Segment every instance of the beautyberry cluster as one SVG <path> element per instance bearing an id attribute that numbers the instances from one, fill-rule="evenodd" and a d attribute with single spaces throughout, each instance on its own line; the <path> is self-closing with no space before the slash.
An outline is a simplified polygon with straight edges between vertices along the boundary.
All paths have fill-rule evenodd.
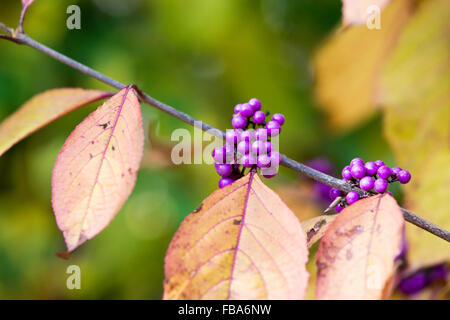
<path id="1" fill-rule="evenodd" d="M 261 103 L 257 98 L 253 98 L 246 103 L 236 105 L 234 109 L 234 114 L 232 120 L 232 125 L 234 129 L 227 130 L 225 138 L 225 145 L 214 149 L 212 155 L 215 162 L 215 167 L 217 172 L 221 178 L 218 183 L 219 188 L 223 188 L 243 176 L 247 168 L 254 169 L 260 168 L 262 176 L 267 178 L 271 178 L 276 175 L 278 166 L 281 161 L 281 154 L 275 150 L 272 144 L 271 139 L 279 134 L 286 118 L 280 113 L 276 113 L 272 115 L 271 119 L 268 119 L 270 113 L 261 111 Z"/>
<path id="2" fill-rule="evenodd" d="M 398 181 L 402 184 L 405 184 L 409 182 L 411 178 L 411 174 L 407 171 L 399 167 L 387 167 L 384 162 L 380 160 L 373 162 L 365 162 L 360 158 L 354 158 L 342 171 L 342 178 L 352 184 L 352 186 L 361 188 L 363 190 L 373 194 L 386 192 L 389 184 Z M 338 213 L 346 206 L 357 202 L 360 198 L 359 193 L 352 191 L 345 194 L 345 199 L 334 208 Z M 340 196 L 344 195 L 342 191 L 333 187 L 330 191 L 330 195 L 333 200 Z"/>

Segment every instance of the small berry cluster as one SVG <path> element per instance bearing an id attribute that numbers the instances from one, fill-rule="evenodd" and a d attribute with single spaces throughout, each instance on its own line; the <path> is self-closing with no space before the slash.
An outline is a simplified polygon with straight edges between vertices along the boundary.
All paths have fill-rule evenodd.
<path id="1" fill-rule="evenodd" d="M 384 162 L 380 160 L 373 162 L 365 162 L 360 158 L 354 158 L 342 171 L 342 175 L 343 179 L 350 182 L 354 187 L 358 187 L 365 191 L 369 192 L 373 194 L 386 192 L 388 188 L 388 184 L 398 181 L 402 184 L 405 184 L 409 182 L 411 178 L 411 174 L 406 170 L 404 170 L 399 167 L 394 167 L 390 168 L 384 164 Z M 338 213 L 346 206 L 354 203 L 360 199 L 359 193 L 352 191 L 345 194 L 345 199 L 334 208 Z M 343 192 L 333 187 L 330 191 L 330 195 L 333 200 L 339 197 L 343 196 Z"/>
<path id="2" fill-rule="evenodd" d="M 267 178 L 271 178 L 276 175 L 278 166 L 281 161 L 281 154 L 274 149 L 272 144 L 271 139 L 279 134 L 286 118 L 280 113 L 273 114 L 271 120 L 266 121 L 269 115 L 269 112 L 264 113 L 261 109 L 261 103 L 258 99 L 254 98 L 248 102 L 236 105 L 234 109 L 234 114 L 232 120 L 232 125 L 234 129 L 227 130 L 225 138 L 226 144 L 222 147 L 218 147 L 213 150 L 212 155 L 215 162 L 215 167 L 217 172 L 221 178 L 218 184 L 220 189 L 225 187 L 243 176 L 246 168 L 261 169 L 261 174 Z"/>

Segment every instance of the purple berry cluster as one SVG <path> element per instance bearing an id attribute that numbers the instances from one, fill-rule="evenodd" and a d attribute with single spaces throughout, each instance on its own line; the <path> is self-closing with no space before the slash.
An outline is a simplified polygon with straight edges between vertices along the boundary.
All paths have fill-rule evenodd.
<path id="1" fill-rule="evenodd" d="M 212 155 L 215 162 L 215 168 L 220 177 L 218 185 L 222 188 L 230 184 L 243 176 L 246 168 L 260 169 L 263 176 L 267 178 L 271 178 L 276 175 L 278 166 L 281 161 L 281 154 L 274 149 L 270 138 L 278 136 L 285 121 L 285 117 L 279 113 L 274 113 L 269 121 L 268 117 L 270 113 L 261 111 L 261 103 L 257 98 L 253 98 L 246 103 L 236 105 L 234 109 L 234 114 L 232 120 L 232 125 L 234 129 L 227 130 L 225 138 L 225 146 L 214 148 Z"/>
<path id="2" fill-rule="evenodd" d="M 342 171 L 342 178 L 352 184 L 352 186 L 357 187 L 372 194 L 388 192 L 388 184 L 398 181 L 402 184 L 405 184 L 409 182 L 411 178 L 411 174 L 406 170 L 404 170 L 399 167 L 387 167 L 384 162 L 380 160 L 373 162 L 365 162 L 360 158 L 354 158 Z M 334 208 L 338 213 L 346 206 L 357 202 L 360 198 L 359 193 L 352 191 L 345 194 L 345 199 Z M 330 191 L 330 195 L 333 200 L 340 196 L 343 196 L 343 192 L 333 187 Z"/>

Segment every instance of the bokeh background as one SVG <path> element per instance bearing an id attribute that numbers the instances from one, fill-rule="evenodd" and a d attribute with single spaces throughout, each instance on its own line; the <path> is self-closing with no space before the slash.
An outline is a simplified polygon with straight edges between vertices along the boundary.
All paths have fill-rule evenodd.
<path id="1" fill-rule="evenodd" d="M 299 161 L 306 162 L 319 158 L 326 161 L 331 173 L 336 173 L 355 156 L 368 160 L 383 159 L 388 165 L 408 164 L 436 118 L 441 119 L 437 135 L 445 142 L 428 148 L 448 151 L 448 91 L 448 24 L 444 24 L 447 34 L 437 52 L 423 50 L 422 43 L 434 38 L 441 24 L 426 24 L 429 13 L 420 13 L 425 1 L 394 0 L 381 31 L 370 31 L 365 26 L 343 28 L 341 21 L 341 2 L 337 0 L 127 0 L 35 0 L 28 13 L 24 29 L 31 37 L 123 83 L 136 83 L 147 93 L 218 128 L 229 129 L 234 105 L 258 96 L 264 109 L 285 114 L 287 119 L 280 141 L 280 151 Z M 163 260 L 171 238 L 182 220 L 217 187 L 217 176 L 212 165 L 172 165 L 170 161 L 171 133 L 178 128 L 193 129 L 149 106 L 143 105 L 147 136 L 146 151 L 134 192 L 119 214 L 103 232 L 77 250 L 68 261 L 55 256 L 65 249 L 62 235 L 57 228 L 51 206 L 51 171 L 60 148 L 73 128 L 97 106 L 91 105 L 65 116 L 16 145 L 0 158 L 0 299 L 161 299 L 164 274 Z M 34 50 L 5 41 L 0 41 L 0 120 L 4 119 L 35 94 L 52 88 L 75 87 L 112 90 L 106 86 Z M 320 200 L 320 188 L 282 167 L 279 176 L 267 182 L 291 207 L 301 220 L 319 214 L 324 205 Z M 427 75 L 432 68 L 446 81 L 422 76 L 414 84 L 425 90 L 439 82 L 439 106 L 434 108 L 435 100 L 427 100 L 419 106 L 394 94 L 402 92 L 422 97 L 415 89 L 405 87 L 412 82 L 408 70 Z M 433 114 L 430 126 L 416 134 L 405 129 L 399 123 L 387 130 L 389 112 L 394 119 Z M 0 21 L 16 27 L 20 11 L 20 1 L 0 0 Z M 81 290 L 68 290 L 66 268 L 72 264 L 80 265 L 82 273 Z M 81 30 L 68 30 L 66 8 L 73 3 L 81 7 Z M 423 57 L 443 64 L 438 69 L 430 65 L 420 66 L 421 53 L 416 60 L 408 60 L 418 47 L 424 51 Z M 401 140 L 395 140 L 395 132 L 398 127 L 403 140 L 416 143 L 405 153 L 396 149 Z M 405 106 L 409 112 L 397 116 L 380 105 Z M 423 263 L 427 265 L 444 261 L 450 247 L 446 243 L 439 256 Z M 434 182 L 440 185 L 442 197 L 448 196 L 450 179 Z M 408 32 L 409 24 L 417 20 L 428 27 Z M 395 46 L 411 38 L 413 43 L 405 53 Z M 397 186 L 392 189 L 397 199 L 404 204 L 405 193 Z M 429 217 L 449 228 L 448 218 Z M 411 208 L 423 208 L 411 193 Z M 421 163 L 417 161 L 411 169 L 414 180 Z M 436 1 L 443 11 L 449 13 L 444 1 Z M 388 87 L 388 94 L 378 94 L 379 87 Z M 448 156 L 444 155 L 441 163 L 450 167 Z M 395 74 L 398 68 L 406 70 L 404 74 Z M 386 81 L 378 83 L 378 77 L 388 77 Z M 379 102 L 385 96 L 386 105 Z"/>

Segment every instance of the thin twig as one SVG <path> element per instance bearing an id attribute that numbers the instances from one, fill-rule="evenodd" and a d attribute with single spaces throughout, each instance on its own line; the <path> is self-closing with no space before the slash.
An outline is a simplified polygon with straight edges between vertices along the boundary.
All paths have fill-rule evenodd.
<path id="1" fill-rule="evenodd" d="M 58 52 L 34 40 L 23 33 L 17 33 L 0 22 L 0 29 L 9 35 L 17 43 L 29 46 L 83 73 L 117 89 L 122 89 L 125 85 Z M 318 181 L 346 192 L 355 191 L 367 197 L 368 193 L 358 188 L 353 187 L 344 181 L 333 177 L 316 170 L 294 160 L 282 154 L 282 160 L 281 165 L 298 172 L 316 181 Z M 222 131 L 198 120 L 183 112 L 175 108 L 157 100 L 141 91 L 137 86 L 133 86 L 143 102 L 152 106 L 186 123 L 197 127 L 218 137 L 223 138 L 225 133 Z M 424 219 L 417 216 L 411 212 L 402 208 L 402 210 L 405 220 L 449 242 L 450 242 L 450 232 Z"/>

